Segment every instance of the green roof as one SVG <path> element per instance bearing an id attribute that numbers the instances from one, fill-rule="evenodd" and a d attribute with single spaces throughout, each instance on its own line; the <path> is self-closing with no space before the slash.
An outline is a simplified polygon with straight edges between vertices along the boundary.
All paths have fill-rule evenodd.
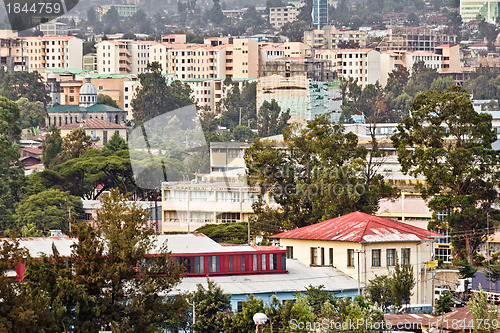
<path id="1" fill-rule="evenodd" d="M 46 71 L 47 71 L 55 73 L 65 73 L 78 74 L 85 73 L 88 71 L 79 69 L 71 68 L 47 68 Z"/>
<path id="2" fill-rule="evenodd" d="M 126 112 L 126 111 L 106 105 L 102 104 L 95 104 L 89 107 L 81 107 L 78 105 L 61 105 L 59 104 L 52 107 L 48 108 L 47 107 L 47 112 L 83 112 L 87 111 L 96 112 L 114 112 L 119 111 Z"/>
<path id="3" fill-rule="evenodd" d="M 118 78 L 125 78 L 130 76 L 132 74 L 86 74 L 91 77 L 90 78 L 94 79 L 98 79 L 113 78 L 113 79 Z"/>

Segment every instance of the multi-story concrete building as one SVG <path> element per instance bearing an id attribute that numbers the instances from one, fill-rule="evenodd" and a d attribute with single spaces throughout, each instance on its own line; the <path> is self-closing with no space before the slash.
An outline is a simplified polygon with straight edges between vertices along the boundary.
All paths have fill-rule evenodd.
<path id="1" fill-rule="evenodd" d="M 62 22 L 47 22 L 49 23 L 44 23 L 39 25 L 39 29 L 43 34 L 43 36 L 48 37 L 63 36 L 67 36 L 68 34 L 68 25 Z"/>
<path id="2" fill-rule="evenodd" d="M 29 57 L 25 52 L 23 46 L 24 42 L 23 39 L 17 38 L 17 34 L 11 36 L 7 36 L 0 38 L 0 66 L 6 71 L 11 73 L 15 71 L 23 71 L 27 70 L 28 63 Z"/>
<path id="3" fill-rule="evenodd" d="M 308 58 L 296 57 L 292 58 L 284 57 L 284 58 L 269 60 L 266 62 L 261 64 L 261 72 L 260 77 L 275 75 L 281 75 L 285 77 L 290 77 L 304 75 L 306 75 L 310 80 L 327 82 L 336 79 L 336 74 L 329 69 L 331 67 L 330 60 L 314 58 Z"/>
<path id="4" fill-rule="evenodd" d="M 90 72 L 97 72 L 98 67 L 97 66 L 97 54 L 95 53 L 89 53 L 83 56 L 83 70 Z"/>
<path id="5" fill-rule="evenodd" d="M 5 63 L 8 68 L 16 70 L 40 71 L 47 69 L 63 68 L 68 69 L 82 69 L 83 60 L 83 40 L 79 38 L 71 36 L 61 36 L 59 37 L 19 37 L 8 39 L 2 39 L 0 47 L 0 54 L 2 63 Z"/>
<path id="6" fill-rule="evenodd" d="M 460 51 L 459 44 L 452 45 L 448 44 L 443 44 L 435 48 L 435 53 L 441 56 L 442 63 L 441 66 L 441 73 L 456 73 L 461 72 Z"/>
<path id="7" fill-rule="evenodd" d="M 380 66 L 380 53 L 373 49 L 323 49 L 315 52 L 316 59 L 328 61 L 329 67 L 328 69 L 336 73 L 339 78 L 346 78 L 351 77 L 362 87 L 368 84 L 374 84 L 381 79 L 380 74 L 381 73 Z"/>
<path id="8" fill-rule="evenodd" d="M 392 29 L 390 36 L 384 38 L 375 49 L 382 51 L 392 51 L 399 50 L 435 52 L 435 48 L 444 44 L 456 44 L 456 35 L 451 35 L 446 33 L 441 29 L 430 27 L 420 26 L 422 27 L 400 27 Z"/>
<path id="9" fill-rule="evenodd" d="M 499 2 L 495 0 L 483 0 L 479 1 L 473 0 L 460 0 L 460 14 L 462 18 L 463 22 L 467 23 L 473 20 L 480 20 L 484 19 L 488 23 L 494 24 L 499 16 Z"/>
<path id="10" fill-rule="evenodd" d="M 104 41 L 100 42 L 96 45 L 97 53 L 97 70 L 99 74 L 114 74 L 137 73 L 141 73 L 145 72 L 149 61 L 149 56 L 150 48 L 159 43 L 152 41 L 115 40 L 113 41 Z"/>
<path id="11" fill-rule="evenodd" d="M 137 12 L 138 8 L 136 5 L 114 4 L 112 5 L 104 5 L 97 7 L 97 15 L 100 21 L 103 17 L 113 6 L 117 11 L 118 13 L 118 16 L 123 17 L 128 17 L 132 16 Z"/>
<path id="12" fill-rule="evenodd" d="M 333 26 L 325 26 L 320 29 L 309 31 L 304 31 L 304 43 L 316 49 L 329 49 L 338 48 L 340 43 L 357 43 L 361 48 L 366 47 L 366 32 L 362 31 L 339 30 Z"/>
<path id="13" fill-rule="evenodd" d="M 300 12 L 300 8 L 292 5 L 291 6 L 281 7 L 269 7 L 269 22 L 274 28 L 279 29 L 285 24 L 289 22 L 293 22 L 297 20 L 297 17 Z"/>
<path id="14" fill-rule="evenodd" d="M 420 51 L 414 51 L 412 52 L 406 52 L 404 57 L 405 61 L 405 66 L 411 73 L 413 65 L 418 62 L 424 62 L 424 66 L 428 68 L 436 69 L 436 71 L 441 72 L 442 56 L 432 52 Z"/>

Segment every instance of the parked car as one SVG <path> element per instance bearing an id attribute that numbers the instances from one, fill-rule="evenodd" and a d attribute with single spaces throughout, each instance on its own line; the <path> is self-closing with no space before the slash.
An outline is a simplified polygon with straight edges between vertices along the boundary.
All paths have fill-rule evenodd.
<path id="1" fill-rule="evenodd" d="M 401 307 L 399 313 L 420 314 L 427 313 L 432 313 L 432 305 L 430 304 L 409 304 Z"/>

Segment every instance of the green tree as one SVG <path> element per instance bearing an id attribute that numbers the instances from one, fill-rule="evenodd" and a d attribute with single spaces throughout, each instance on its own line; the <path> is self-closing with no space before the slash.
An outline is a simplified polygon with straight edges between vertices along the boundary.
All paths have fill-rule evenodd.
<path id="1" fill-rule="evenodd" d="M 392 281 L 389 275 L 380 275 L 370 280 L 366 290 L 369 297 L 370 301 L 377 304 L 384 310 L 390 306 L 394 304 L 394 297 L 391 290 L 391 285 Z"/>
<path id="2" fill-rule="evenodd" d="M 97 97 L 97 104 L 102 104 L 110 106 L 117 108 L 119 108 L 119 107 L 115 100 L 114 100 L 108 95 L 102 94 L 98 94 Z"/>
<path id="3" fill-rule="evenodd" d="M 189 105 L 193 104 L 191 97 L 191 90 L 188 85 L 179 81 L 175 81 L 168 85 L 161 73 L 161 67 L 158 62 L 148 63 L 148 72 L 139 74 L 138 76 L 142 87 L 138 91 L 131 103 L 133 110 L 134 119 L 140 123 L 144 122 L 164 113 Z"/>
<path id="4" fill-rule="evenodd" d="M 448 291 L 447 291 L 441 295 L 440 296 L 436 301 L 436 315 L 441 315 L 445 313 L 451 312 L 451 310 L 450 306 L 452 302 L 452 294 Z"/>
<path id="5" fill-rule="evenodd" d="M 390 277 L 391 284 L 390 288 L 394 301 L 395 305 L 399 307 L 403 304 L 409 304 L 412 293 L 411 291 L 415 285 L 415 278 L 412 266 L 409 262 L 404 263 L 401 265 L 396 255 L 395 261 L 396 261 L 394 270 L 391 274 L 391 279 Z"/>
<path id="6" fill-rule="evenodd" d="M 55 189 L 49 189 L 36 194 L 24 197 L 16 207 L 18 230 L 30 224 L 34 224 L 38 230 L 46 232 L 51 229 L 68 230 L 68 212 L 73 216 L 79 217 L 83 215 L 83 209 L 81 201 L 79 198 L 72 196 L 68 193 Z"/>
<path id="7" fill-rule="evenodd" d="M 487 271 L 485 273 L 485 277 L 486 275 L 487 279 L 494 283 L 496 283 L 499 279 L 500 281 L 500 263 L 498 262 L 497 262 L 492 265 L 489 266 Z"/>
<path id="8" fill-rule="evenodd" d="M 115 132 L 104 146 L 104 150 L 113 153 L 115 153 L 121 150 L 127 150 L 128 148 L 126 141 L 120 136 L 118 132 Z"/>
<path id="9" fill-rule="evenodd" d="M 407 85 L 405 88 L 405 92 L 414 97 L 420 93 L 426 91 L 430 89 L 433 81 L 439 77 L 437 70 L 433 68 L 426 67 L 424 61 L 417 61 L 413 66 L 411 70 L 411 75 Z"/>
<path id="10" fill-rule="evenodd" d="M 147 227 L 149 212 L 130 202 L 130 198 L 113 189 L 108 196 L 101 198 L 101 208 L 97 210 L 97 216 L 95 220 L 95 228 L 89 225 L 77 229 L 75 236 L 80 240 L 73 248 L 74 255 L 80 259 L 74 267 L 75 276 L 88 292 L 90 298 L 98 302 L 88 310 L 93 315 L 78 320 L 91 322 L 94 332 L 102 327 L 109 330 L 123 331 L 133 329 L 133 331 L 151 332 L 164 329 L 174 312 L 175 300 L 162 297 L 181 281 L 183 268 L 170 257 L 166 244 L 155 245 L 156 238 L 153 230 Z M 155 256 L 147 256 L 153 252 L 161 255 Z M 146 258 L 149 264 L 143 265 Z M 104 247 L 106 256 L 102 255 Z"/>
<path id="11" fill-rule="evenodd" d="M 225 294 L 221 288 L 214 281 L 207 278 L 207 289 L 201 284 L 197 284 L 197 289 L 192 296 L 192 301 L 195 302 L 196 321 L 192 326 L 193 329 L 198 332 L 222 332 L 225 323 L 220 319 L 224 312 L 229 311 L 231 307 L 230 302 L 230 296 Z"/>
<path id="12" fill-rule="evenodd" d="M 258 135 L 262 137 L 270 136 L 274 135 L 281 134 L 282 130 L 287 126 L 287 123 L 290 118 L 289 110 L 282 112 L 280 107 L 276 100 L 272 99 L 271 102 L 264 101 L 259 109 L 258 116 Z"/>
<path id="13" fill-rule="evenodd" d="M 255 133 L 247 126 L 239 125 L 238 124 L 233 131 L 233 135 L 236 140 L 239 141 L 251 141 L 255 137 Z"/>
<path id="14" fill-rule="evenodd" d="M 418 96 L 412 106 L 412 112 L 398 126 L 398 132 L 391 137 L 398 154 L 398 159 L 404 173 L 414 176 L 423 175 L 426 183 L 416 186 L 425 198 L 430 198 L 429 207 L 436 212 L 449 212 L 443 222 L 435 218 L 429 227 L 443 226 L 448 227 L 454 232 L 459 232 L 465 236 L 451 240 L 456 248 L 465 248 L 466 252 L 464 256 L 472 263 L 472 253 L 486 234 L 486 220 L 492 204 L 498 197 L 497 187 L 499 176 L 495 166 L 499 164 L 498 155 L 491 147 L 492 142 L 496 140 L 496 136 L 492 129 L 490 114 L 479 114 L 473 109 L 469 94 L 462 87 L 454 86 L 444 91 L 429 91 Z"/>
<path id="15" fill-rule="evenodd" d="M 11 228 L 14 224 L 14 212 L 13 208 L 19 199 L 21 185 L 24 178 L 23 170 L 16 166 L 19 158 L 19 153 L 15 143 L 20 137 L 21 130 L 18 121 L 20 113 L 16 103 L 11 101 L 4 97 L 0 97 L 0 230 L 5 230 Z"/>
<path id="16" fill-rule="evenodd" d="M 498 310 L 497 306 L 488 304 L 488 297 L 479 284 L 479 292 L 475 292 L 472 296 L 468 303 L 473 318 L 474 332 L 491 333 L 496 332 L 497 328 L 495 323 L 499 322 L 498 321 Z"/>
<path id="17" fill-rule="evenodd" d="M 83 128 L 77 128 L 63 138 L 62 146 L 61 160 L 62 162 L 67 161 L 71 159 L 82 157 L 85 152 L 90 148 L 92 144 L 90 136 L 88 136 Z"/>
<path id="18" fill-rule="evenodd" d="M 293 322 L 300 323 L 314 323 L 316 318 L 312 307 L 308 303 L 307 297 L 299 295 L 297 298 L 290 311 L 290 317 L 289 328 L 288 328 L 290 332 L 301 332 L 304 330 L 297 327 L 293 327 Z"/>
<path id="19" fill-rule="evenodd" d="M 0 82 L 0 95 L 15 101 L 22 97 L 27 98 L 30 102 L 34 102 L 38 101 L 43 103 L 46 106 L 50 100 L 49 93 L 44 83 L 40 74 L 36 71 L 31 72 L 23 71 L 8 74 L 4 72 L 0 74 L 1 79 Z"/>
<path id="20" fill-rule="evenodd" d="M 226 18 L 221 9 L 219 0 L 213 0 L 213 5 L 210 11 L 210 21 L 215 24 L 218 25 L 222 24 L 225 20 Z"/>
<path id="21" fill-rule="evenodd" d="M 456 83 L 451 76 L 448 76 L 444 78 L 443 77 L 439 77 L 433 80 L 433 81 L 430 88 L 432 90 L 436 89 L 445 90 L 449 87 L 456 85 Z"/>
<path id="22" fill-rule="evenodd" d="M 245 153 L 249 185 L 259 187 L 259 201 L 253 205 L 254 211 L 253 230 L 272 233 L 313 224 L 334 217 L 356 211 L 371 213 L 377 210 L 379 198 L 398 196 L 398 191 L 386 184 L 381 176 L 368 181 L 366 166 L 367 149 L 358 146 L 358 137 L 353 133 L 344 133 L 344 127 L 339 124 L 332 124 L 325 115 L 317 118 L 302 128 L 292 128 L 284 131 L 284 138 L 288 149 L 276 149 L 276 143 L 258 140 Z M 263 199 L 267 192 L 279 206 L 275 209 L 267 206 Z"/>
<path id="23" fill-rule="evenodd" d="M 42 162 L 47 170 L 49 169 L 58 163 L 58 160 L 62 151 L 62 147 L 63 141 L 60 134 L 60 130 L 55 126 L 51 126 L 49 130 L 46 135 L 45 139 L 42 143 Z"/>
<path id="24" fill-rule="evenodd" d="M 477 272 L 477 268 L 474 267 L 472 263 L 467 260 L 461 260 L 456 263 L 456 266 L 458 266 L 460 278 L 465 279 L 466 279 L 474 277 L 475 273 Z"/>
<path id="25" fill-rule="evenodd" d="M 242 303 L 242 311 L 236 314 L 228 321 L 226 321 L 225 325 L 224 332 L 230 333 L 243 332 L 253 332 L 253 328 L 256 326 L 253 320 L 254 313 L 261 313 L 265 312 L 264 308 L 264 304 L 263 300 L 259 297 L 257 298 L 253 295 L 249 295 Z"/>
<path id="26" fill-rule="evenodd" d="M 282 26 L 280 34 L 286 37 L 292 42 L 302 42 L 302 41 L 304 37 L 304 32 L 309 28 L 307 23 L 305 21 L 301 20 L 296 20 L 298 21 L 288 22 L 286 23 Z"/>
<path id="27" fill-rule="evenodd" d="M 45 118 L 46 114 L 45 107 L 43 103 L 39 101 L 31 102 L 27 98 L 23 97 L 16 101 L 20 111 L 20 119 L 22 128 L 34 127 L 38 126 L 43 127 L 45 126 Z"/>
<path id="28" fill-rule="evenodd" d="M 303 294 L 304 294 L 315 315 L 319 315 L 323 304 L 326 302 L 335 303 L 334 297 L 332 293 L 324 290 L 324 285 L 320 285 L 316 287 L 309 285 L 306 290 Z"/>

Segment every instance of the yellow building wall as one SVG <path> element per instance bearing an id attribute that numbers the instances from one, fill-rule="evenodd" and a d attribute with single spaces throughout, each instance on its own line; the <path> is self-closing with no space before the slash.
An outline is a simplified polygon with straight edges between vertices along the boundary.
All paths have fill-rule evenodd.
<path id="1" fill-rule="evenodd" d="M 321 248 L 325 248 L 325 266 L 330 264 L 329 248 L 333 248 L 333 266 L 357 281 L 359 273 L 361 283 L 367 285 L 369 281 L 377 276 L 389 274 L 394 270 L 394 267 L 387 267 L 387 249 L 396 249 L 398 259 L 401 260 L 401 249 L 406 248 L 410 248 L 410 263 L 414 269 L 414 273 L 416 284 L 412 291 L 411 303 L 415 304 L 422 303 L 432 304 L 432 299 L 433 298 L 431 273 L 427 273 L 427 283 L 425 280 L 425 275 L 423 270 L 424 264 L 432 259 L 433 247 L 431 241 L 419 242 L 394 242 L 363 244 L 359 243 L 339 241 L 305 240 L 293 239 L 280 239 L 280 246 L 284 247 L 293 246 L 293 257 L 307 265 L 311 264 L 310 253 L 311 255 L 311 247 L 316 247 L 318 255 L 319 263 L 321 263 Z M 381 249 L 381 267 L 372 267 L 372 249 Z M 354 267 L 347 267 L 348 249 L 354 249 Z M 358 255 L 355 251 L 362 251 L 359 255 L 359 272 L 358 269 Z"/>

